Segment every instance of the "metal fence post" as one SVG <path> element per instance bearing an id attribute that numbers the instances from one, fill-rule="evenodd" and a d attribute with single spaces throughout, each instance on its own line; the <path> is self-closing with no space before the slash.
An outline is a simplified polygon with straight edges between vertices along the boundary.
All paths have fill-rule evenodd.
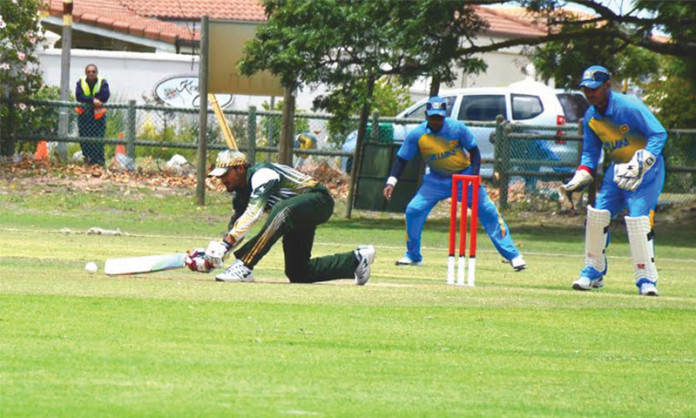
<path id="1" fill-rule="evenodd" d="M 16 124 L 17 122 L 15 105 L 13 99 L 13 98 L 10 94 L 7 101 L 8 110 L 7 115 L 7 132 L 5 133 L 5 137 L 4 142 L 1 143 L 2 147 L 0 155 L 4 155 L 9 156 L 15 154 L 15 151 L 17 139 L 17 134 L 16 136 L 17 128 Z"/>
<path id="2" fill-rule="evenodd" d="M 372 114 L 372 125 L 371 138 L 370 138 L 373 143 L 378 143 L 379 141 L 379 113 L 376 109 Z"/>
<path id="3" fill-rule="evenodd" d="M 136 111 L 135 107 L 136 101 L 131 99 L 128 104 L 127 119 L 127 141 L 126 152 L 128 157 L 132 158 L 135 163 L 135 150 L 136 128 Z"/>
<path id="4" fill-rule="evenodd" d="M 248 139 L 249 143 L 248 148 L 248 159 L 251 164 L 255 164 L 256 158 L 255 154 L 256 154 L 256 106 L 250 106 L 248 116 Z"/>
<path id="5" fill-rule="evenodd" d="M 509 129 L 502 115 L 498 115 L 496 119 L 496 124 L 494 152 L 494 171 L 499 175 L 499 195 L 498 206 L 501 211 L 506 209 L 508 201 L 509 167 L 510 153 L 508 133 Z"/>
<path id="6" fill-rule="evenodd" d="M 7 156 L 15 154 L 15 136 L 14 132 L 16 131 L 13 118 L 14 104 L 9 94 L 3 104 L 7 106 L 7 123 L 5 126 L 5 120 L 0 119 L 0 125 L 4 125 L 7 129 L 1 132 L 0 139 L 0 155 Z"/>

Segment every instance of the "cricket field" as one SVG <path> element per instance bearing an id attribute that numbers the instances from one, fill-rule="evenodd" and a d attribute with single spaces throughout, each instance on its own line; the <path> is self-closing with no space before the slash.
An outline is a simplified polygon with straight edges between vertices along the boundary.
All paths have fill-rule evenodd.
<path id="1" fill-rule="evenodd" d="M 229 196 L 208 192 L 206 207 L 195 206 L 194 189 L 117 182 L 94 184 L 88 179 L 4 176 L 0 185 L 0 417 L 65 416 L 346 416 L 395 417 L 407 416 L 696 416 L 696 216 L 686 210 L 657 214 L 656 237 L 660 298 L 639 297 L 634 283 L 624 225 L 614 223 L 605 288 L 589 293 L 570 289 L 583 263 L 584 215 L 510 212 L 505 217 L 529 267 L 517 274 L 498 256 L 484 232 L 479 230 L 476 288 L 446 286 L 447 207 L 434 213 L 424 231 L 424 266 L 396 268 L 394 261 L 403 255 L 404 215 L 355 211 L 349 221 L 338 204 L 333 220 L 317 229 L 314 255 L 345 251 L 370 242 L 378 249 L 369 284 L 361 288 L 349 280 L 313 285 L 291 285 L 284 276 L 280 244 L 255 268 L 256 284 L 216 283 L 212 274 L 194 273 L 184 269 L 132 276 L 108 277 L 103 274 L 104 259 L 179 252 L 206 245 L 225 231 L 231 208 Z M 96 262 L 100 269 L 92 275 L 83 269 L 87 262 Z"/>

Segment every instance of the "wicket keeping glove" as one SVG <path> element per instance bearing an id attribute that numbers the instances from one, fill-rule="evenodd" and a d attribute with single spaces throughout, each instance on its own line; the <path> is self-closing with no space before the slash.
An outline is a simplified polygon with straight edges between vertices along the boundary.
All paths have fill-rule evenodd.
<path id="1" fill-rule="evenodd" d="M 230 248 L 230 246 L 227 242 L 223 241 L 211 241 L 205 251 L 205 259 L 210 262 L 213 266 L 218 267 L 222 266 L 223 262 L 223 258 L 227 253 Z"/>
<path id="2" fill-rule="evenodd" d="M 586 170 L 582 168 L 576 169 L 576 171 L 572 179 L 567 183 L 562 186 L 566 191 L 572 191 L 581 190 L 593 181 L 593 176 Z"/>
<path id="3" fill-rule="evenodd" d="M 617 183 L 618 187 L 629 191 L 635 190 L 641 183 L 645 174 L 655 163 L 657 159 L 653 154 L 646 150 L 642 149 L 636 152 L 628 163 L 620 164 L 616 164 L 614 170 L 614 182 Z"/>
<path id="4" fill-rule="evenodd" d="M 188 251 L 185 260 L 185 264 L 191 271 L 207 273 L 217 268 L 205 258 L 205 249 L 201 248 L 197 248 Z"/>

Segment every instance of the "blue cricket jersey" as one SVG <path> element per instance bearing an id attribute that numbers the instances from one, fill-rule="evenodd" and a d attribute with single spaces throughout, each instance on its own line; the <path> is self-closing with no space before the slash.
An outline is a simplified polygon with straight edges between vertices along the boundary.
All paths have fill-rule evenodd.
<path id="1" fill-rule="evenodd" d="M 427 121 L 423 122 L 416 128 L 409 132 L 396 155 L 405 160 L 409 161 L 420 153 L 431 172 L 443 177 L 449 177 L 453 174 L 458 173 L 470 166 L 469 154 L 463 150 L 472 149 L 477 146 L 474 136 L 464 123 L 445 118 L 441 129 L 436 133 L 427 127 Z"/>
<path id="2" fill-rule="evenodd" d="M 583 119 L 583 145 L 580 165 L 587 167 L 595 172 L 602 148 L 609 157 L 616 163 L 627 163 L 638 149 L 645 149 L 657 157 L 661 154 L 667 138 L 666 130 L 644 103 L 636 97 L 631 95 L 621 94 L 611 91 L 609 95 L 607 107 L 604 115 L 599 114 L 593 105 L 588 108 Z"/>

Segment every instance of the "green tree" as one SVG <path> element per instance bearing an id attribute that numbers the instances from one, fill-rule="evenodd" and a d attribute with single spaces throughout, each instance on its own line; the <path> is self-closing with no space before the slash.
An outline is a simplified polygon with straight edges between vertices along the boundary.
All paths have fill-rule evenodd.
<path id="1" fill-rule="evenodd" d="M 670 34 L 670 41 L 666 44 L 675 46 L 675 52 L 664 54 L 676 57 L 679 62 L 671 66 L 670 70 L 676 77 L 690 79 L 689 91 L 696 94 L 696 3 L 691 1 L 687 2 L 651 1 L 639 0 L 635 2 L 637 7 L 653 13 L 659 21 L 659 25 L 665 32 Z M 660 53 L 659 49 L 654 51 Z"/>
<path id="2" fill-rule="evenodd" d="M 300 83 L 310 85 L 321 83 L 329 86 L 331 92 L 314 100 L 314 107 L 327 110 L 338 118 L 346 119 L 354 107 L 345 104 L 355 104 L 361 112 L 356 147 L 360 150 L 365 134 L 367 121 L 374 101 L 373 95 L 376 82 L 383 76 L 398 74 L 403 85 L 410 85 L 420 76 L 433 74 L 437 82 L 450 82 L 456 78 L 453 62 L 473 68 L 484 68 L 481 59 L 471 59 L 457 47 L 462 39 L 467 39 L 485 25 L 464 0 L 442 2 L 438 0 L 405 1 L 397 0 L 347 1 L 341 0 L 264 0 L 268 22 L 259 28 L 254 39 L 246 45 L 240 71 L 247 76 L 262 70 L 269 70 L 280 77 L 284 86 L 294 90 Z M 354 178 L 360 162 L 359 154 L 352 173 Z"/>
<path id="3" fill-rule="evenodd" d="M 14 126 L 18 132 L 34 134 L 57 135 L 58 126 L 56 122 L 59 116 L 59 108 L 51 106 L 36 106 L 29 104 L 20 107 L 14 120 Z M 60 100 L 60 88 L 53 86 L 44 86 L 32 95 L 31 99 L 42 100 Z M 17 145 L 19 152 L 25 151 L 29 152 L 33 151 L 34 141 Z"/>
<path id="4" fill-rule="evenodd" d="M 655 110 L 660 120 L 667 129 L 680 128 L 696 128 L 696 92 L 693 87 L 693 81 L 682 77 L 684 73 L 684 65 L 682 61 L 672 58 L 663 59 L 658 68 L 657 76 L 640 85 L 648 93 L 644 98 L 645 103 Z"/>
<path id="5" fill-rule="evenodd" d="M 396 76 L 385 76 L 376 81 L 374 89 L 372 105 L 374 110 L 378 111 L 381 117 L 389 117 L 394 116 L 402 110 L 412 105 L 413 101 L 409 95 L 408 88 L 398 81 Z M 344 142 L 346 135 L 358 128 L 358 123 L 354 119 L 344 118 L 332 118 L 328 124 L 329 130 L 331 134 L 328 139 L 336 145 L 340 145 Z M 356 103 L 347 100 L 343 100 L 338 103 L 338 107 L 348 108 L 348 114 L 358 114 L 360 110 Z"/>
<path id="6" fill-rule="evenodd" d="M 592 64 L 602 64 L 624 79 L 640 80 L 656 74 L 662 56 L 671 56 L 683 62 L 683 77 L 696 81 L 696 2 L 681 2 L 638 0 L 622 2 L 623 7 L 617 11 L 608 6 L 605 0 L 522 0 L 522 4 L 539 20 L 544 22 L 547 32 L 544 36 L 514 39 L 470 48 L 470 52 L 482 53 L 512 46 L 526 45 L 534 46 L 533 57 L 535 65 L 544 78 L 555 80 L 557 85 L 568 87 L 576 85 L 581 70 Z M 573 4 L 585 7 L 590 12 L 577 12 L 572 9 Z M 668 39 L 659 34 L 658 30 L 670 34 Z"/>
<path id="7" fill-rule="evenodd" d="M 267 146 L 274 146 L 278 144 L 281 130 L 281 116 L 262 116 L 259 124 L 261 129 L 262 135 L 266 137 L 267 141 L 266 142 Z M 305 132 L 309 132 L 309 121 L 304 118 L 296 118 L 293 125 L 295 135 Z M 281 100 L 275 103 L 274 108 L 267 102 L 262 102 L 262 108 L 267 111 L 277 111 L 282 112 L 284 107 L 284 102 Z M 298 111 L 300 114 L 302 111 Z"/>
<path id="8" fill-rule="evenodd" d="M 373 104 L 374 110 L 377 110 L 381 116 L 388 117 L 396 116 L 399 112 L 412 105 L 413 101 L 409 93 L 408 88 L 398 81 L 398 78 L 393 76 L 379 78 L 376 82 L 373 97 Z"/>
<path id="9" fill-rule="evenodd" d="M 38 14 L 39 0 L 0 0 L 0 155 L 12 155 L 15 150 L 15 140 L 13 132 L 9 132 L 10 125 L 16 128 L 17 112 L 24 112 L 28 108 L 24 102 L 40 89 L 42 80 L 38 65 L 38 60 L 35 54 L 37 46 L 43 39 L 43 32 L 39 29 Z"/>

